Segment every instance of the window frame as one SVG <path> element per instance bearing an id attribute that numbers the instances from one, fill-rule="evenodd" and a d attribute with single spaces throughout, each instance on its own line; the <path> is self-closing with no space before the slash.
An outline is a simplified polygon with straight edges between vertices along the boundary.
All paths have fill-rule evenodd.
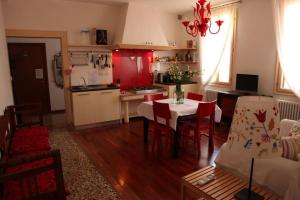
<path id="1" fill-rule="evenodd" d="M 275 82 L 274 87 L 274 93 L 277 94 L 292 96 L 295 96 L 291 89 L 282 88 L 281 86 L 283 85 L 284 81 L 283 73 L 281 69 L 279 59 L 277 55 L 276 62 L 276 64 L 275 71 L 276 69 L 274 84 Z"/>
<path id="2" fill-rule="evenodd" d="M 238 11 L 237 9 L 234 15 L 233 35 L 232 42 L 230 60 L 231 58 L 229 69 L 229 82 L 222 82 L 218 81 L 219 77 L 219 70 L 215 75 L 213 75 L 217 77 L 217 81 L 214 81 L 208 84 L 208 86 L 221 87 L 231 88 L 233 85 L 233 80 L 232 80 L 234 68 L 234 63 L 236 44 L 236 39 L 237 23 L 238 15 Z"/>

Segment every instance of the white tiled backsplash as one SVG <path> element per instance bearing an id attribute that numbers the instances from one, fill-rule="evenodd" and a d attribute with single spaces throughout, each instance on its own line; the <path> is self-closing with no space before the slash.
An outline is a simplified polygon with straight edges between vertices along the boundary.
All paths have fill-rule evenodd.
<path id="1" fill-rule="evenodd" d="M 101 69 L 98 67 L 94 68 L 93 64 L 91 63 L 87 64 L 89 65 L 83 66 L 74 66 L 72 70 L 71 77 L 71 85 L 74 86 L 82 85 L 84 84 L 82 79 L 80 78 L 83 77 L 84 77 L 88 85 L 101 84 L 109 84 L 113 82 L 113 80 L 112 67 L 103 69 Z"/>

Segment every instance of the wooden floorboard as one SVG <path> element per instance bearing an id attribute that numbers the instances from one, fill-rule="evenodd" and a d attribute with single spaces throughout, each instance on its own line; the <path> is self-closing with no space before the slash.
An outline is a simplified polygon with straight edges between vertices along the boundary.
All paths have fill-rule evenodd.
<path id="1" fill-rule="evenodd" d="M 201 146 L 201 158 L 197 159 L 197 152 L 192 143 L 189 144 L 185 152 L 180 151 L 180 155 L 179 159 L 173 160 L 171 157 L 171 153 L 163 148 L 164 152 L 159 154 L 151 152 L 151 145 L 143 145 L 143 122 L 139 119 L 134 119 L 128 124 L 116 125 L 112 125 L 104 127 L 87 129 L 73 132 L 72 136 L 92 161 L 101 174 L 107 179 L 116 190 L 122 199 L 143 199 L 147 200 L 160 199 L 180 199 L 180 178 L 190 173 L 208 165 L 213 162 L 221 144 L 226 140 L 228 129 L 217 127 L 215 135 L 215 150 L 212 154 L 208 153 L 207 138 L 202 137 Z M 193 194 L 188 194 L 188 199 L 194 199 Z M 151 136 L 149 144 L 151 144 Z"/>

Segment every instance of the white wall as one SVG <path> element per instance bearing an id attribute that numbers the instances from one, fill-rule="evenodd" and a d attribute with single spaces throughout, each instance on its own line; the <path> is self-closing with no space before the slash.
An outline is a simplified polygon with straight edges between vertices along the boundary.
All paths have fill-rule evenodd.
<path id="1" fill-rule="evenodd" d="M 119 8 L 95 3 L 91 3 L 77 2 L 58 0 L 3 0 L 3 6 L 5 21 L 5 27 L 8 29 L 22 29 L 45 30 L 49 30 L 68 31 L 68 35 L 69 43 L 77 43 L 75 44 L 86 43 L 84 35 L 80 33 L 80 29 L 85 28 L 91 28 L 95 27 L 109 30 L 108 31 L 108 39 L 110 43 L 114 37 L 115 31 L 116 30 L 119 18 Z"/>
<path id="2" fill-rule="evenodd" d="M 45 43 L 46 47 L 46 53 L 47 65 L 48 77 L 49 91 L 50 97 L 51 111 L 64 110 L 65 108 L 64 96 L 64 92 L 63 89 L 56 86 L 54 77 L 53 70 L 52 62 L 55 54 L 61 52 L 60 41 L 59 39 L 50 39 L 52 38 L 47 39 L 41 38 L 7 38 L 7 42 L 18 43 Z"/>
<path id="3" fill-rule="evenodd" d="M 101 69 L 98 65 L 95 69 L 93 63 L 89 63 L 88 65 L 84 66 L 76 66 L 76 65 L 72 68 L 71 79 L 71 84 L 72 86 L 76 86 L 83 85 L 84 83 L 82 79 L 82 76 L 85 80 L 87 85 L 107 84 L 111 84 L 113 81 L 112 67 Z M 108 65 L 109 63 L 111 67 L 111 60 L 108 60 Z"/>
<path id="4" fill-rule="evenodd" d="M 275 70 L 276 64 L 276 52 L 275 33 L 273 24 L 273 20 L 271 0 L 246 0 L 240 5 L 237 32 L 237 39 L 235 67 L 235 74 L 238 73 L 255 74 L 259 75 L 259 93 L 270 95 L 273 95 Z"/>
<path id="5" fill-rule="evenodd" d="M 237 30 L 236 44 L 233 75 L 233 88 L 226 88 L 206 87 L 211 89 L 226 90 L 235 89 L 235 78 L 237 73 L 255 74 L 259 75 L 259 93 L 293 101 L 300 101 L 300 100 L 295 97 L 278 95 L 274 93 L 276 62 L 276 54 L 275 33 L 273 24 L 272 1 L 270 0 L 243 0 L 239 7 Z M 186 39 L 191 38 L 185 32 L 182 38 Z"/>
<path id="6" fill-rule="evenodd" d="M 3 112 L 3 111 L 7 105 L 12 105 L 13 103 L 12 89 L 11 82 L 9 65 L 7 47 L 6 39 L 5 34 L 4 22 L 2 14 L 2 3 L 0 0 L 0 116 Z"/>

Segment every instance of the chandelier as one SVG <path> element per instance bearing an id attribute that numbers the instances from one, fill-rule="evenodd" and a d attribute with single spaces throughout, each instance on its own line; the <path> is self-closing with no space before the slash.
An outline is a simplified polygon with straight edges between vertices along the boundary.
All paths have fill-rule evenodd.
<path id="1" fill-rule="evenodd" d="M 193 23 L 187 20 L 183 21 L 182 23 L 185 27 L 186 28 L 186 32 L 194 37 L 195 37 L 199 34 L 198 33 L 202 36 L 200 37 L 205 37 L 208 29 L 211 34 L 217 34 L 220 30 L 221 25 L 225 21 L 219 20 L 218 20 L 214 22 L 218 25 L 218 29 L 216 32 L 212 32 L 211 29 L 212 24 L 210 16 L 211 16 L 211 7 L 210 2 L 206 2 L 206 0 L 198 0 L 197 4 L 196 2 L 196 7 L 192 7 L 194 8 L 194 15 L 195 19 Z"/>

